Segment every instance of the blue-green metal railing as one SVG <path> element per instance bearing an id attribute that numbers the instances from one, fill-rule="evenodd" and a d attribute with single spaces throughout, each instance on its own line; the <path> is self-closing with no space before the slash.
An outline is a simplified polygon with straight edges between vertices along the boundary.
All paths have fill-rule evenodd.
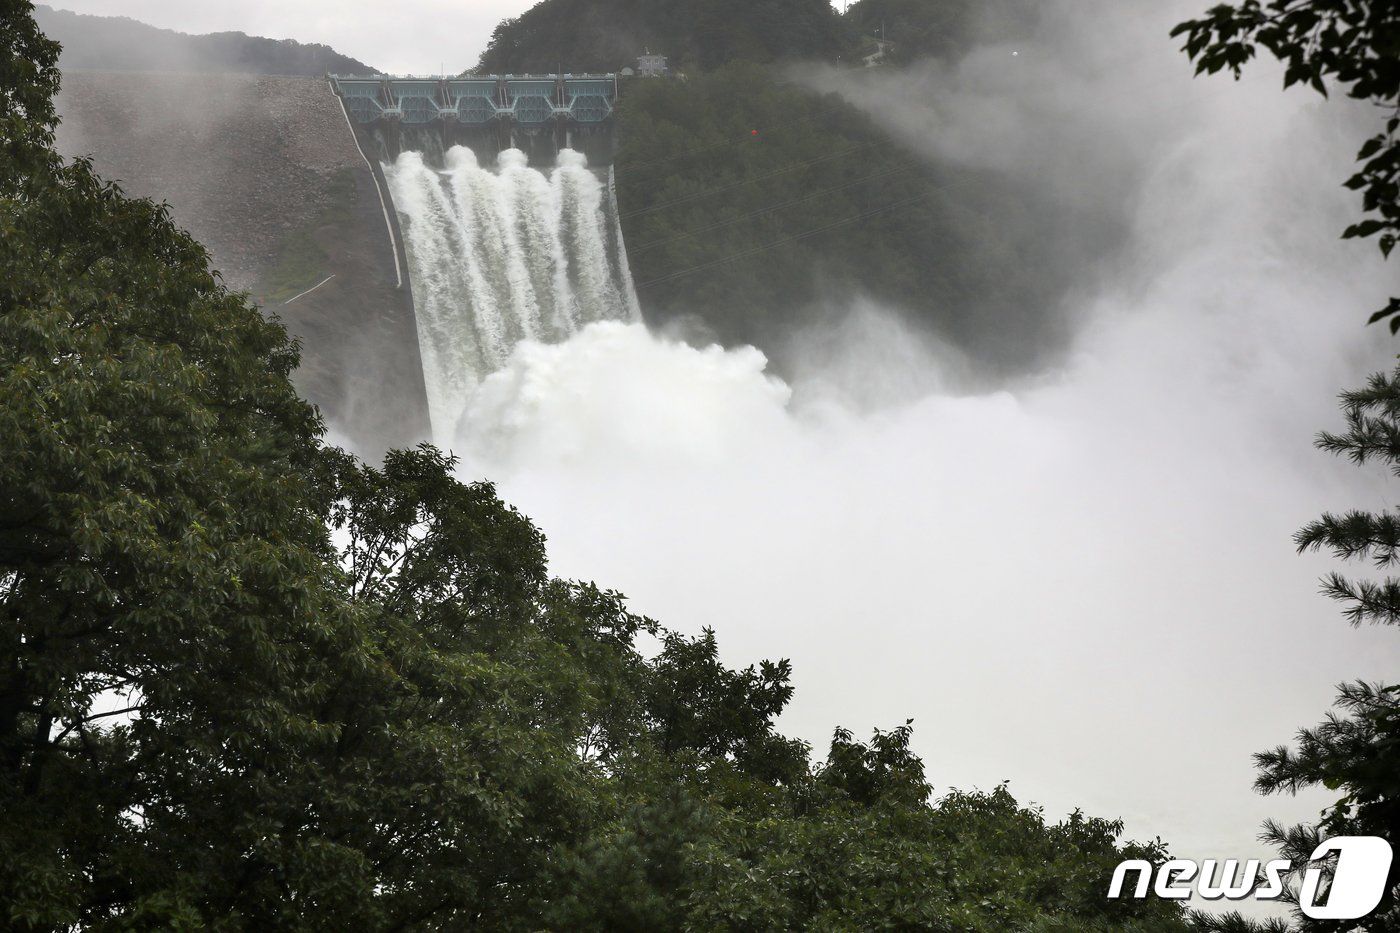
<path id="1" fill-rule="evenodd" d="M 525 127 L 537 127 L 562 121 L 580 125 L 602 125 L 612 116 L 617 94 L 616 75 L 557 75 L 514 75 L 455 78 L 328 76 L 333 88 L 344 101 L 348 115 L 358 124 L 371 124 L 381 119 L 408 125 L 426 125 L 438 120 L 451 120 L 466 125 L 483 126 L 494 121 L 506 121 Z"/>

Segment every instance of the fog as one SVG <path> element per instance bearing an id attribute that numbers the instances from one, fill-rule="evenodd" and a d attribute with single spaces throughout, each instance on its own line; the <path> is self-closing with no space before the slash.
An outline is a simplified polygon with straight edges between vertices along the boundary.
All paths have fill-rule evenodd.
<path id="1" fill-rule="evenodd" d="M 688 633 L 712 625 L 730 664 L 791 657 L 797 694 L 780 725 L 822 754 L 836 725 L 866 733 L 914 719 L 915 744 L 936 787 L 989 788 L 1002 781 L 1056 818 L 1077 806 L 1097 816 L 1126 818 L 1130 836 L 1163 836 L 1183 858 L 1269 857 L 1254 840 L 1262 819 L 1312 820 L 1330 797 L 1258 798 L 1250 756 L 1321 720 L 1341 680 L 1390 676 L 1400 655 L 1392 631 L 1351 630 L 1316 585 L 1331 559 L 1293 553 L 1291 533 L 1325 509 L 1384 507 L 1388 480 L 1311 449 L 1315 431 L 1341 426 L 1335 394 L 1394 362 L 1396 343 L 1363 321 L 1394 285 L 1374 246 L 1337 239 L 1358 205 L 1340 186 L 1365 126 L 1347 103 L 1280 91 L 1277 71 L 1257 65 L 1250 81 L 1196 80 L 1165 32 L 1194 8 L 1077 3 L 1031 44 L 983 48 L 956 66 L 923 66 L 917 79 L 807 71 L 805 79 L 865 107 L 915 151 L 987 164 L 1123 210 L 1133 232 L 1117 254 L 1085 272 L 1072 308 L 1080 332 L 1066 364 L 989 390 L 958 354 L 906 332 L 898 310 L 858 302 L 833 331 L 793 336 L 802 353 L 788 384 L 769 376 L 758 350 L 695 349 L 623 324 L 594 324 L 563 346 L 526 345 L 480 388 L 459 445 L 464 477 L 488 476 L 547 532 L 554 571 L 625 591 L 634 609 Z"/>
<path id="2" fill-rule="evenodd" d="M 250 35 L 328 44 L 338 51 L 393 74 L 455 74 L 475 65 L 498 23 L 505 17 L 518 15 L 533 4 L 532 0 L 404 0 L 396 3 L 374 3 L 355 0 L 305 0 L 292 4 L 279 0 L 206 0 L 194 4 L 184 0 L 51 0 L 54 7 L 84 14 L 130 17 L 155 26 L 192 34 L 239 30 Z"/>

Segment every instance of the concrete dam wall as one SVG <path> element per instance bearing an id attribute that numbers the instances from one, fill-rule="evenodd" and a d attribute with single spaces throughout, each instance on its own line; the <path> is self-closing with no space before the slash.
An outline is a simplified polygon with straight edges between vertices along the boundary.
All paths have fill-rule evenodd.
<path id="1" fill-rule="evenodd" d="M 355 126 L 363 150 L 391 163 L 402 151 L 421 151 L 436 164 L 445 164 L 445 154 L 453 145 L 471 148 L 481 163 L 495 162 L 502 152 L 514 149 L 525 153 L 530 164 L 539 167 L 557 164 L 562 151 L 582 152 L 591 167 L 604 167 L 613 164 L 612 118 L 618 90 L 617 74 L 580 75 L 554 74 L 550 75 L 498 75 L 435 79 L 370 77 L 330 75 L 330 85 L 343 100 L 349 120 Z"/>
<path id="2" fill-rule="evenodd" d="M 247 292 L 267 313 L 278 315 L 302 342 L 302 364 L 295 377 L 299 389 L 356 450 L 373 457 L 390 447 L 414 444 L 428 435 L 427 406 L 407 272 L 388 225 L 372 169 L 361 155 L 339 101 L 324 79 L 222 74 L 73 72 L 63 74 L 57 147 L 66 156 L 90 156 L 102 177 L 119 183 L 128 194 L 168 202 L 174 220 L 209 249 L 213 264 L 230 287 Z"/>

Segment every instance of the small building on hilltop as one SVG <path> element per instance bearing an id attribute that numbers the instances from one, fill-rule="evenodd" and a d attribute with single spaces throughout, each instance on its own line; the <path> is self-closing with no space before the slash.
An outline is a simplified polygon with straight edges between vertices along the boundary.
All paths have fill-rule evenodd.
<path id="1" fill-rule="evenodd" d="M 665 55 L 652 54 L 648 50 L 637 58 L 637 75 L 643 77 L 663 77 L 670 74 Z"/>

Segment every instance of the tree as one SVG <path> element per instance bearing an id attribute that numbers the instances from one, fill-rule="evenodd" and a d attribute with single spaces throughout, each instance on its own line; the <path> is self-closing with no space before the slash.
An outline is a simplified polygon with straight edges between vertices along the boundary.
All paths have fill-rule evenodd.
<path id="1" fill-rule="evenodd" d="M 1284 88 L 1303 83 L 1327 97 L 1329 81 L 1341 84 L 1350 97 L 1377 105 L 1384 114 L 1383 130 L 1365 141 L 1356 156 L 1361 166 L 1344 184 L 1362 195 L 1363 219 L 1345 228 L 1343 238 L 1378 236 L 1379 250 L 1388 257 L 1400 236 L 1400 5 L 1390 0 L 1246 0 L 1238 6 L 1223 4 L 1212 7 L 1204 17 L 1177 24 L 1170 35 L 1187 37 L 1184 50 L 1196 63 L 1196 72 L 1212 74 L 1228 68 L 1237 79 L 1260 45 L 1285 65 Z M 1400 297 L 1391 297 L 1387 305 L 1370 315 L 1369 324 L 1389 318 L 1392 333 L 1400 330 Z"/>
<path id="2" fill-rule="evenodd" d="M 284 330 L 224 288 L 209 271 L 207 253 L 173 224 L 164 208 L 102 183 L 83 160 L 64 165 L 51 150 L 57 47 L 37 34 L 27 3 L 8 3 L 0 14 L 0 69 L 4 110 L 0 128 L 0 506 L 0 859 L 0 903 L 10 928 L 96 927 L 118 910 L 156 926 L 186 924 L 198 909 L 190 880 L 210 865 L 199 846 L 217 844 L 244 857 L 228 884 L 254 876 L 267 808 L 239 804 L 267 791 L 264 776 L 297 759 L 297 747 L 329 738 L 313 709 L 330 659 L 353 650 L 353 617 L 321 610 L 335 603 L 333 580 L 324 570 L 329 547 L 313 478 L 322 471 L 319 418 L 291 387 L 298 352 Z"/>
<path id="3" fill-rule="evenodd" d="M 57 65 L 58 45 L 43 36 L 31 15 L 32 5 L 8 2 L 0 14 L 0 21 L 6 28 L 4 45 L 0 45 L 0 195 L 12 196 L 22 181 L 34 176 L 41 167 L 50 167 L 55 157 L 52 148 L 54 119 L 53 98 L 60 86 Z"/>
<path id="4" fill-rule="evenodd" d="M 1186 933 L 1186 924 L 1175 902 L 1107 902 L 1101 894 L 1114 865 L 1123 858 L 1165 859 L 1163 847 L 1117 843 L 1122 824 L 1075 815 L 1056 827 L 1017 805 L 1003 787 L 991 794 L 951 794 L 935 806 L 907 724 L 864 743 L 837 729 L 826 762 L 813 769 L 804 744 L 781 737 L 773 724 L 792 696 L 788 662 L 766 662 L 738 671 L 721 664 L 713 631 L 689 638 L 627 613 L 619 596 L 547 578 L 539 533 L 485 484 L 462 485 L 452 477 L 450 459 L 423 448 L 390 454 L 382 470 L 346 461 L 333 514 L 349 591 L 371 613 L 396 684 L 391 696 L 376 699 L 360 681 L 343 696 L 364 711 L 344 719 L 369 736 L 392 730 L 397 751 L 372 810 L 380 827 L 353 847 L 370 855 L 375 884 L 389 892 L 357 906 L 357 927 L 390 927 L 416 917 L 427 930 L 475 924 L 494 929 L 639 930 L 919 928 L 1000 931 L 1015 923 L 1055 919 L 1065 927 Z M 349 743 L 352 772 L 381 766 L 369 743 Z M 644 630 L 656 636 L 661 648 L 648 660 L 637 653 L 634 638 Z M 345 830 L 306 825 L 300 830 L 343 842 Z M 400 852 L 403 838 L 417 839 L 421 851 Z"/>
<path id="5" fill-rule="evenodd" d="M 1344 792 L 1315 828 L 1268 825 L 1265 833 L 1291 858 L 1303 860 L 1324 837 L 1340 835 L 1377 835 L 1400 845 L 1400 686 L 1360 683 L 1341 685 L 1338 702 L 1343 714 L 1332 713 L 1320 727 L 1300 731 L 1297 750 L 1281 747 L 1255 756 L 1261 772 L 1255 785 L 1263 792 L 1290 791 L 1317 785 Z M 1321 433 L 1316 444 L 1322 449 L 1347 456 L 1359 466 L 1377 458 L 1400 476 L 1400 371 L 1391 375 L 1375 374 L 1366 388 L 1342 395 L 1348 427 L 1343 434 Z M 1339 560 L 1366 561 L 1383 572 L 1400 563 L 1400 514 L 1390 509 L 1376 514 L 1355 510 L 1339 515 L 1325 514 L 1299 531 L 1295 540 L 1300 551 L 1328 548 Z M 1346 606 L 1345 616 L 1353 626 L 1364 623 L 1400 626 L 1400 579 L 1386 574 L 1380 581 L 1348 578 L 1335 571 L 1324 580 L 1323 591 Z M 1400 930 L 1400 865 L 1393 865 L 1385 899 L 1363 927 L 1375 933 Z"/>
<path id="6" fill-rule="evenodd" d="M 1351 97 L 1374 103 L 1386 112 L 1383 131 L 1367 140 L 1357 154 L 1361 167 L 1345 184 L 1363 194 L 1363 220 L 1346 228 L 1343 238 L 1377 236 L 1382 255 L 1390 256 L 1400 229 L 1400 4 L 1383 0 L 1247 0 L 1239 6 L 1217 5 L 1205 17 L 1178 24 L 1171 35 L 1188 37 L 1184 50 L 1197 64 L 1197 74 L 1230 69 L 1237 77 L 1260 45 L 1286 64 L 1284 87 L 1304 82 L 1326 97 L 1329 80 L 1341 83 Z M 1255 786 L 1262 793 L 1291 792 L 1319 785 L 1343 794 L 1315 825 L 1286 826 L 1270 821 L 1262 834 L 1300 869 L 1322 839 L 1340 835 L 1376 835 L 1400 847 L 1400 686 L 1357 683 L 1339 686 L 1338 707 L 1319 727 L 1299 731 L 1296 748 L 1281 746 L 1254 756 L 1259 773 Z M 1358 466 L 1378 458 L 1400 476 L 1400 372 L 1388 377 L 1378 373 L 1365 389 L 1342 395 L 1349 430 L 1342 434 L 1321 433 L 1316 444 L 1324 450 L 1349 456 Z M 1351 511 L 1341 515 L 1326 514 L 1299 531 L 1295 541 L 1300 551 L 1328 549 L 1340 560 L 1369 561 L 1375 570 L 1386 572 L 1400 560 L 1400 513 Z M 1400 578 L 1352 579 L 1335 572 L 1323 580 L 1323 592 L 1346 605 L 1345 617 L 1352 623 L 1400 624 Z M 1296 915 L 1303 931 L 1364 929 L 1376 933 L 1400 930 L 1400 864 L 1393 865 L 1383 900 L 1371 916 L 1355 921 L 1319 921 Z M 1206 928 L 1222 932 L 1261 929 L 1236 915 L 1206 920 Z M 1390 317 L 1392 333 L 1400 330 L 1400 299 L 1395 298 L 1369 318 L 1371 323 Z"/>
<path id="7" fill-rule="evenodd" d="M 561 65 L 576 72 L 621 70 L 647 49 L 667 56 L 671 67 L 690 72 L 710 69 L 736 59 L 768 62 L 778 60 L 834 60 L 853 51 L 853 40 L 836 11 L 824 0 L 692 0 L 683 3 L 678 0 L 591 0 L 542 0 L 518 16 L 500 21 L 474 71 L 481 74 L 551 72 Z"/>
<path id="8" fill-rule="evenodd" d="M 1280 746 L 1253 756 L 1260 771 L 1254 786 L 1262 793 L 1290 792 L 1318 786 L 1343 793 L 1315 825 L 1285 826 L 1273 821 L 1266 823 L 1262 838 L 1278 846 L 1282 856 L 1301 868 L 1320 842 L 1332 836 L 1373 835 L 1400 844 L 1400 686 L 1358 682 L 1339 686 L 1338 711 L 1331 712 L 1319 727 L 1299 730 L 1296 747 Z M 1348 428 L 1343 434 L 1321 433 L 1316 444 L 1322 449 L 1347 456 L 1360 466 L 1376 459 L 1400 476 L 1400 370 L 1390 375 L 1375 374 L 1366 388 L 1342 395 Z M 1400 513 L 1390 509 L 1376 514 L 1355 510 L 1338 515 L 1328 513 L 1301 529 L 1295 538 L 1299 551 L 1327 549 L 1341 560 L 1367 562 L 1377 571 L 1391 571 L 1400 561 Z M 1388 574 L 1379 579 L 1351 578 L 1334 571 L 1323 580 L 1323 592 L 1346 605 L 1345 616 L 1354 627 L 1363 623 L 1400 626 L 1400 578 Z M 1384 897 L 1374 914 L 1355 922 L 1313 921 L 1299 914 L 1296 919 L 1302 931 L 1364 930 L 1377 933 L 1400 930 L 1400 864 L 1393 865 Z M 1236 928 L 1209 926 L 1224 933 Z M 1333 866 L 1322 865 L 1325 877 Z"/>

